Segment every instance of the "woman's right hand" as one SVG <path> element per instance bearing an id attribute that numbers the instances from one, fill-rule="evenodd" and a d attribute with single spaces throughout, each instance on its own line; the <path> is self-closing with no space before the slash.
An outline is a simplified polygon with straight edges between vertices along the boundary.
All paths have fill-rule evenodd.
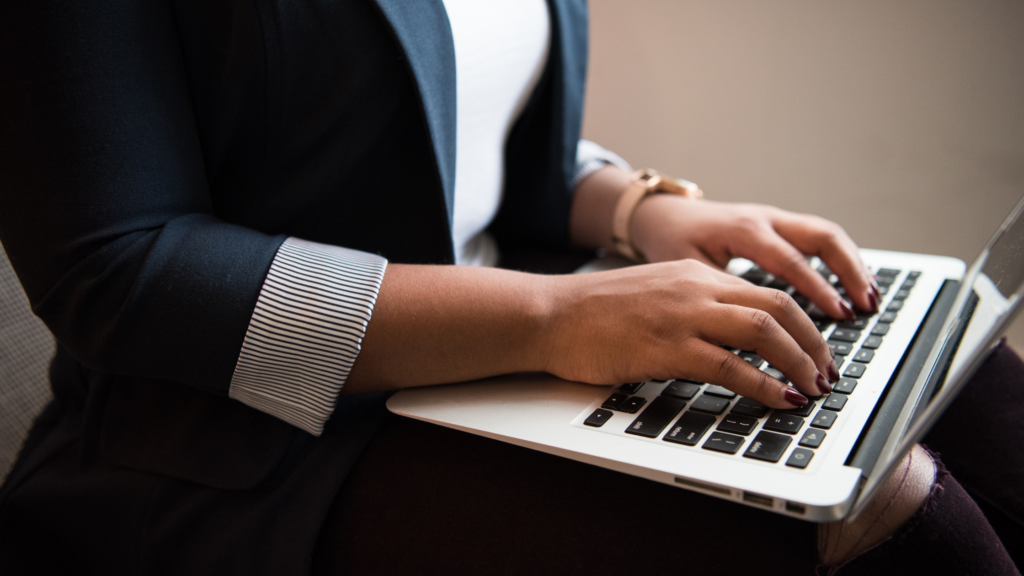
<path id="1" fill-rule="evenodd" d="M 695 260 L 682 260 L 594 273 L 550 278 L 555 290 L 555 311 L 546 339 L 545 370 L 562 378 L 596 384 L 613 384 L 654 379 L 686 378 L 718 385 L 774 408 L 792 408 L 807 402 L 784 383 L 755 368 L 722 346 L 753 351 L 788 377 L 796 388 L 810 397 L 829 393 L 828 381 L 838 381 L 838 371 L 827 343 L 807 316 L 786 292 L 755 286 Z"/>

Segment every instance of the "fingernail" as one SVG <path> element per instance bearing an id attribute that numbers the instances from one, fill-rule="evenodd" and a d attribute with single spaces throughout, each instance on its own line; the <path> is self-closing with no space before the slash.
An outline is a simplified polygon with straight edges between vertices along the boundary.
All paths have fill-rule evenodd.
<path id="1" fill-rule="evenodd" d="M 873 314 L 878 312 L 878 299 L 875 294 L 869 292 L 868 297 L 870 306 L 870 310 Z"/>
<path id="2" fill-rule="evenodd" d="M 835 351 L 830 347 L 829 346 L 829 351 L 832 359 L 834 360 L 834 359 L 836 355 Z"/>
<path id="3" fill-rule="evenodd" d="M 839 372 L 834 359 L 830 363 L 828 370 L 828 380 L 831 382 L 837 382 L 840 378 Z"/>
<path id="4" fill-rule="evenodd" d="M 846 319 L 851 320 L 855 319 L 856 315 L 854 311 L 848 303 L 845 300 L 841 299 L 839 301 L 839 306 L 843 314 Z"/>
<path id="5" fill-rule="evenodd" d="M 796 391 L 791 388 L 787 388 L 784 394 L 784 399 L 791 404 L 797 407 L 806 405 L 808 403 L 808 399 L 803 395 Z"/>
<path id="6" fill-rule="evenodd" d="M 818 387 L 822 395 L 826 395 L 831 393 L 832 389 L 822 374 L 818 373 L 816 381 Z"/>

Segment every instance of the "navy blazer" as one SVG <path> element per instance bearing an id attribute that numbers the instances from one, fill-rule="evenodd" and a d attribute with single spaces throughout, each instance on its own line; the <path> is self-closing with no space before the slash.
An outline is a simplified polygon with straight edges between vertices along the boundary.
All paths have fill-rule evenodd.
<path id="1" fill-rule="evenodd" d="M 48 457 L 68 447 L 80 452 L 81 475 L 107 474 L 91 489 L 123 495 L 124 508 L 110 507 L 110 538 L 146 531 L 157 517 L 162 531 L 154 542 L 171 560 L 147 571 L 237 570 L 238 551 L 215 546 L 227 540 L 255 555 L 248 573 L 295 573 L 307 558 L 326 507 L 382 416 L 382 395 L 343 398 L 320 439 L 225 397 L 264 277 L 282 240 L 291 236 L 369 251 L 403 263 L 451 263 L 456 120 L 454 47 L 442 0 L 171 0 L 11 0 L 0 28 L 0 238 L 35 310 L 59 340 L 51 377 L 56 399 L 39 422 L 0 496 L 0 509 L 23 482 L 43 482 Z M 492 230 L 501 243 L 566 244 L 576 145 L 579 137 L 587 49 L 585 0 L 550 0 L 553 33 L 550 56 L 540 83 L 509 137 L 504 201 Z M 67 523 L 84 531 L 96 529 L 94 519 L 68 501 Z M 154 512 L 145 522 L 129 509 L 143 502 Z"/>

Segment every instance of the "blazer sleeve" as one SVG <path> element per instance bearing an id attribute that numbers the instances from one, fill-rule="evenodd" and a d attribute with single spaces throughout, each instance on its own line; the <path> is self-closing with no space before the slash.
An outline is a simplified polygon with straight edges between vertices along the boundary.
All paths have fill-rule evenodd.
<path id="1" fill-rule="evenodd" d="M 245 391 L 245 378 L 235 373 L 243 345 L 268 275 L 286 239 L 221 221 L 214 216 L 183 61 L 169 2 L 123 0 L 14 0 L 5 6 L 5 17 L 0 21 L 0 143 L 0 237 L 35 311 L 65 348 L 83 365 L 105 373 L 168 380 L 222 395 L 237 386 L 235 397 L 273 413 L 266 399 Z M 356 276 L 368 276 L 373 297 L 383 271 L 382 259 L 358 257 Z M 287 329 L 287 323 L 274 323 L 271 315 L 263 334 Z M 356 321 L 364 326 L 369 312 L 364 304 Z M 343 380 L 347 367 L 322 377 Z M 293 274 L 319 264 L 293 264 Z M 304 280 L 318 281 L 324 274 L 314 273 Z M 344 254 L 341 262 L 352 262 L 352 254 Z M 298 307 L 311 300 L 298 298 Z"/>

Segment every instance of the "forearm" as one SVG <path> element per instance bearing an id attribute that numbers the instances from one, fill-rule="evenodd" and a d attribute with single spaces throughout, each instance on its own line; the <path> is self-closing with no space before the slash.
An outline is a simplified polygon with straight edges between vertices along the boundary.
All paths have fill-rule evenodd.
<path id="1" fill-rule="evenodd" d="M 558 295 L 558 278 L 496 269 L 453 266 L 425 266 L 392 264 L 388 266 L 359 354 L 343 390 L 347 394 L 461 381 L 514 372 L 544 370 L 546 366 L 546 336 Z"/>
<path id="2" fill-rule="evenodd" d="M 619 167 L 612 165 L 607 165 L 584 179 L 579 185 L 575 193 L 570 219 L 570 237 L 573 243 L 580 247 L 614 249 L 612 242 L 612 223 L 614 211 L 619 198 L 631 182 L 631 176 Z"/>

